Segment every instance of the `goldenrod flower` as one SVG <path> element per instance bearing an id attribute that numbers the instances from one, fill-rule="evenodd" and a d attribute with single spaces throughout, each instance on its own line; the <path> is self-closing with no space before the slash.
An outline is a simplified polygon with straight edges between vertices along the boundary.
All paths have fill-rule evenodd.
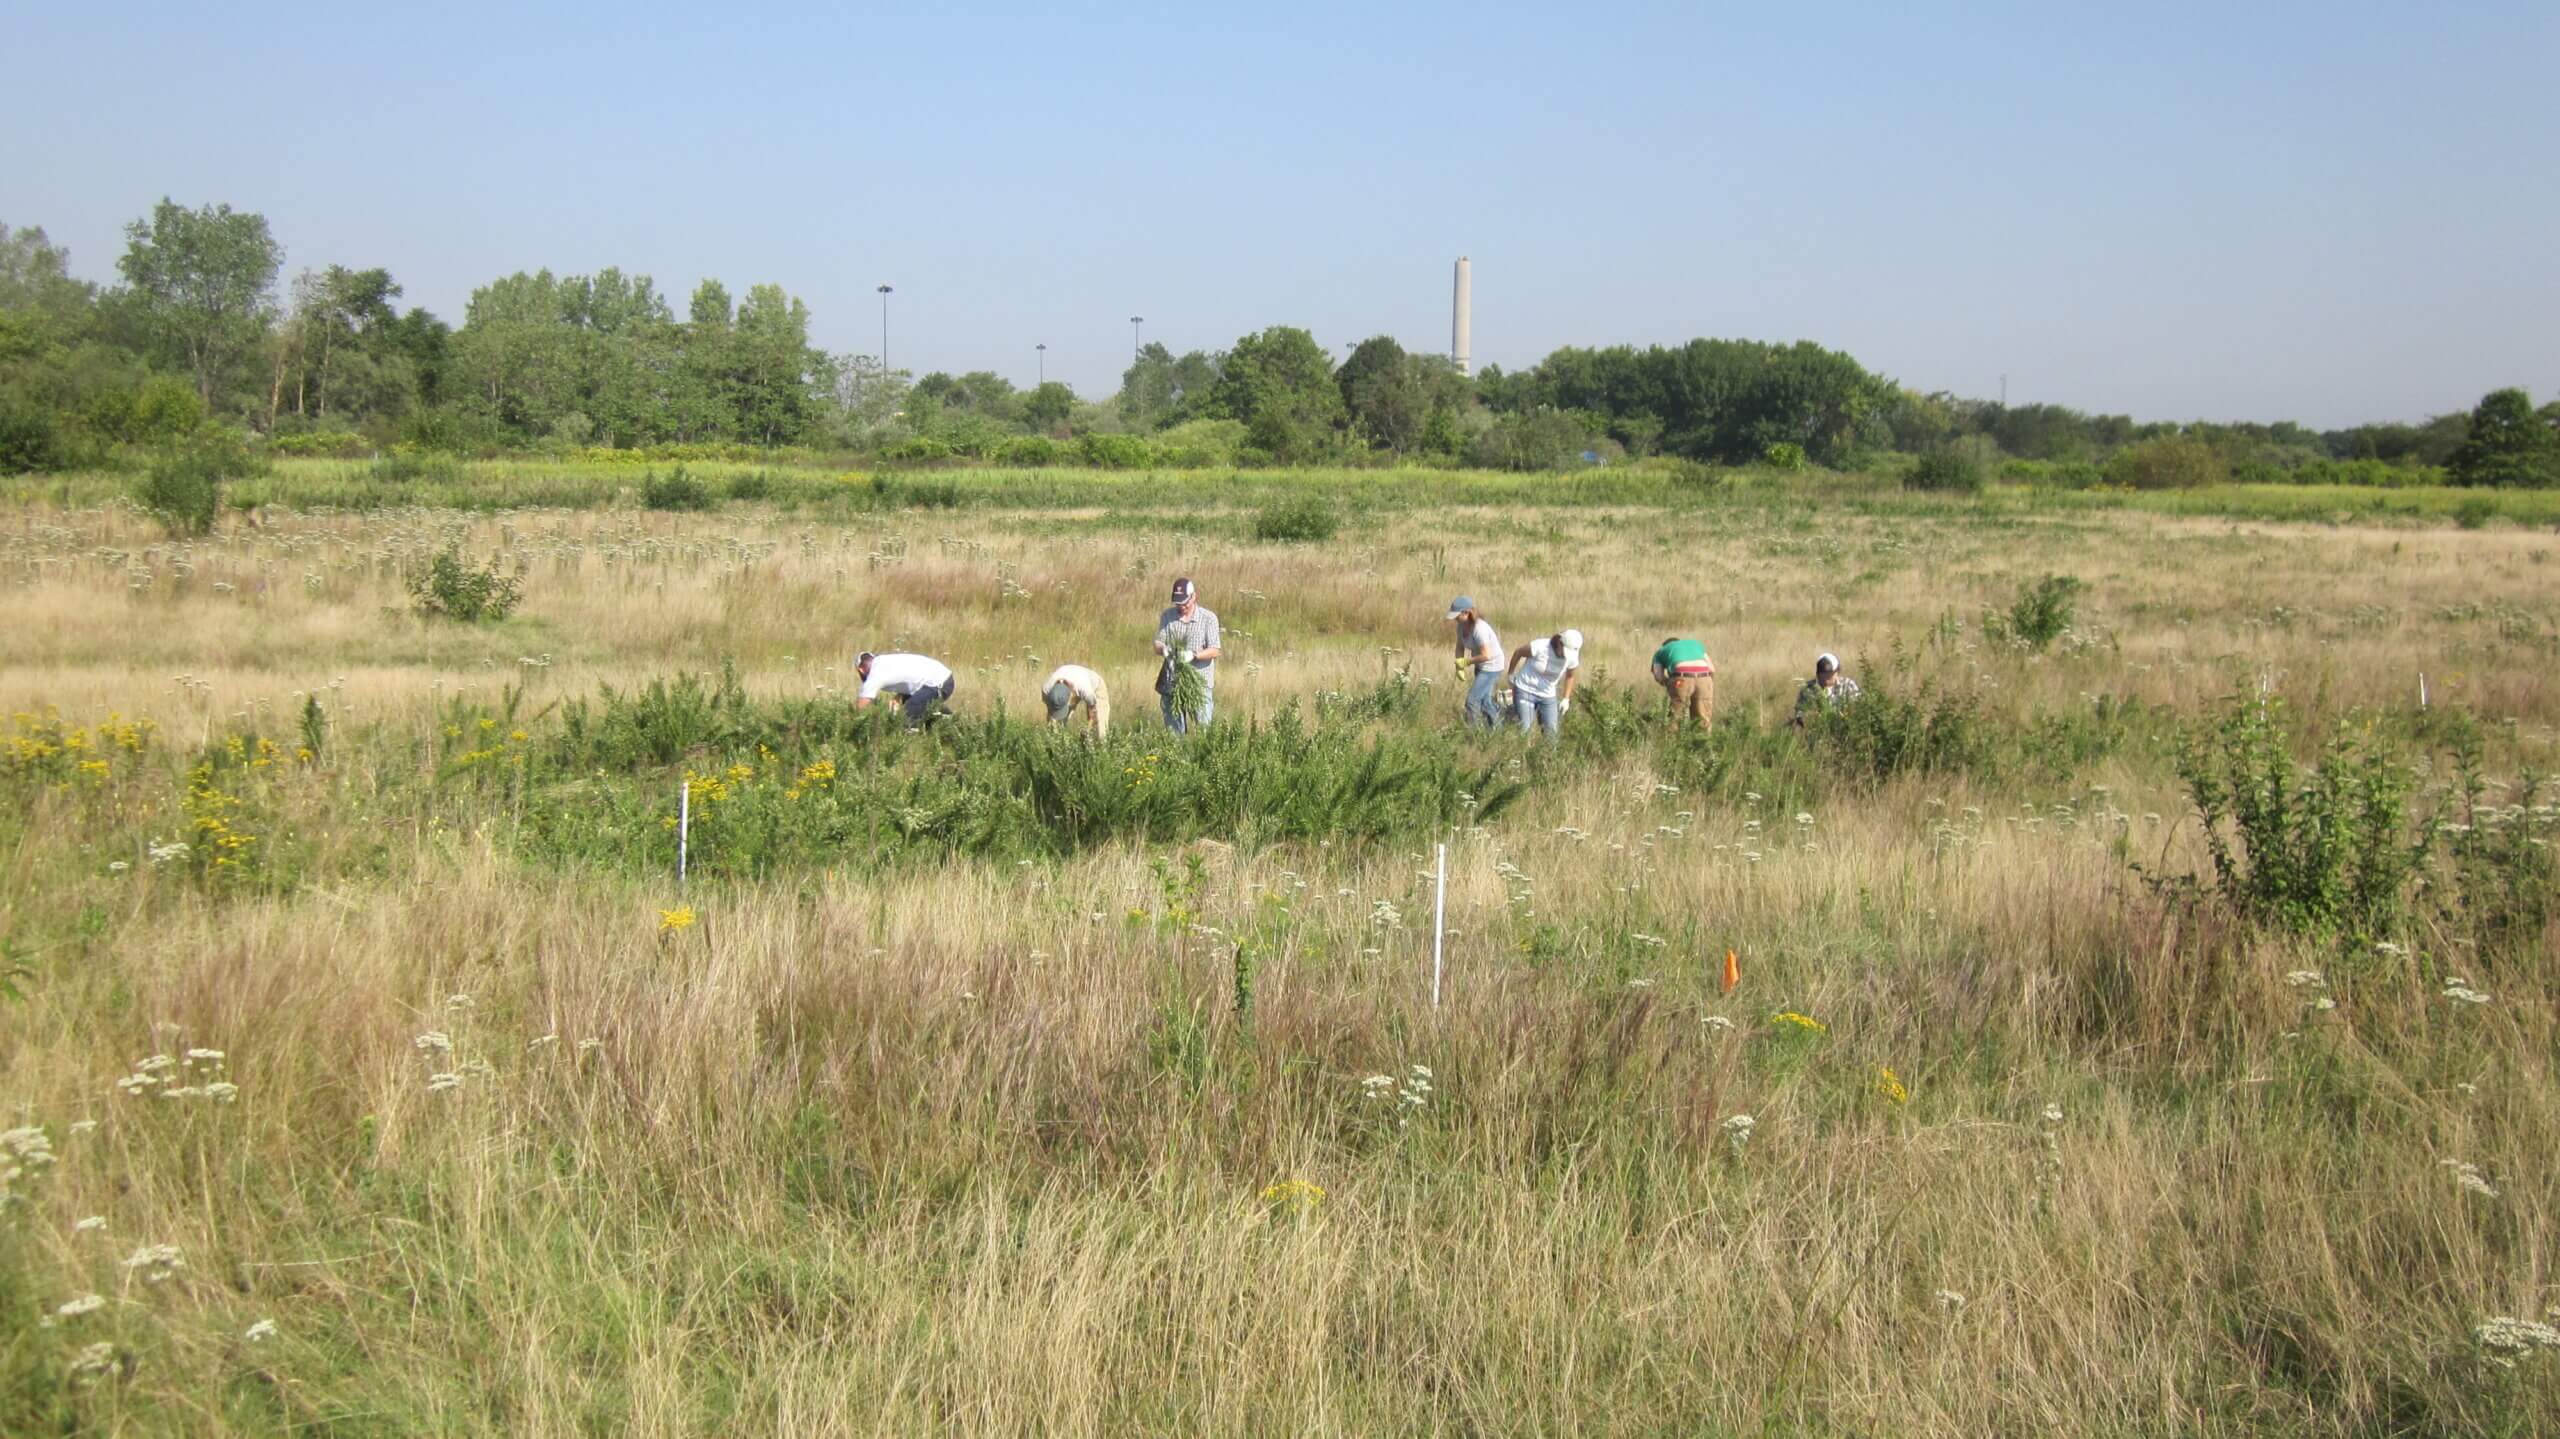
<path id="1" fill-rule="evenodd" d="M 1778 1012 L 1772 1016 L 1772 1022 L 1792 1025 L 1811 1033 L 1827 1033 L 1828 1025 L 1808 1015 L 1792 1011 Z"/>
<path id="2" fill-rule="evenodd" d="M 1321 1187 L 1302 1179 L 1292 1178 L 1269 1185 L 1261 1191 L 1261 1199 L 1266 1204 L 1290 1209 L 1301 1217 L 1308 1215 L 1326 1199 L 1326 1193 Z"/>
<path id="3" fill-rule="evenodd" d="M 1893 1104 L 1907 1104 L 1909 1097 L 1907 1087 L 1889 1067 L 1879 1067 L 1878 1092 Z"/>
<path id="4" fill-rule="evenodd" d="M 692 906 L 686 905 L 670 910 L 660 910 L 659 928 L 660 932 L 679 931 L 696 924 L 697 916 Z"/>

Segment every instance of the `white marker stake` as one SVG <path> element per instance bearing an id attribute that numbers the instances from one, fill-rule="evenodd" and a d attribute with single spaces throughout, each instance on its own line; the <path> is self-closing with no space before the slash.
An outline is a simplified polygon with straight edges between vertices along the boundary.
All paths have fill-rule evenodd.
<path id="1" fill-rule="evenodd" d="M 678 881 L 680 889 L 685 880 L 688 860 L 689 840 L 689 778 L 680 784 L 679 847 Z"/>
<path id="2" fill-rule="evenodd" d="M 2421 710 L 2428 708 L 2428 694 L 2426 680 L 2422 671 L 2418 676 L 2418 696 Z"/>
<path id="3" fill-rule="evenodd" d="M 1432 1006 L 1435 1011 L 1440 1007 L 1443 975 L 1443 948 L 1445 925 L 1446 847 L 1443 842 L 1437 846 L 1434 917 Z"/>

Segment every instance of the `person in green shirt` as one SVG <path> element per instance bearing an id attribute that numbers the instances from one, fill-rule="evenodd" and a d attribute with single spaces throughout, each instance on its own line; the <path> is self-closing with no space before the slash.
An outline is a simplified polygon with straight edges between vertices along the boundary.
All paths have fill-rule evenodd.
<path id="1" fill-rule="evenodd" d="M 1652 656 L 1651 673 L 1666 695 L 1668 717 L 1676 724 L 1685 715 L 1705 728 L 1711 726 L 1715 670 L 1702 642 L 1691 638 L 1667 637 Z"/>

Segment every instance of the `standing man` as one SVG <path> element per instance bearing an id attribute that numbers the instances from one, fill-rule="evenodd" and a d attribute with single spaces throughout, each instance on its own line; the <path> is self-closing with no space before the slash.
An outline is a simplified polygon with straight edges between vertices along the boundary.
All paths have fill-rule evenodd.
<path id="1" fill-rule="evenodd" d="M 1092 735 L 1097 742 L 1106 738 L 1109 719 L 1109 696 L 1102 677 L 1089 667 L 1065 663 L 1053 671 L 1043 686 L 1043 697 L 1050 723 L 1066 721 L 1078 703 L 1084 705 Z"/>
<path id="2" fill-rule="evenodd" d="M 1506 666 L 1496 630 L 1480 615 L 1472 598 L 1461 596 L 1451 600 L 1446 618 L 1455 625 L 1455 653 L 1458 672 L 1462 678 L 1471 676 L 1464 704 L 1465 722 L 1471 727 L 1500 728 L 1504 718 L 1494 699 L 1495 690 Z"/>
<path id="3" fill-rule="evenodd" d="M 1830 712 L 1856 701 L 1862 692 L 1858 683 L 1841 672 L 1837 656 L 1826 651 L 1817 657 L 1813 678 L 1800 689 L 1790 724 L 1799 730 L 1806 725 L 1809 716 Z"/>
<path id="4" fill-rule="evenodd" d="M 1668 702 L 1668 716 L 1676 723 L 1684 716 L 1696 720 L 1703 729 L 1711 726 L 1715 670 L 1702 643 L 1694 638 L 1666 638 L 1651 658 L 1651 674 L 1664 689 Z"/>
<path id="5" fill-rule="evenodd" d="M 1560 715 L 1570 707 L 1571 695 L 1577 683 L 1582 635 L 1578 630 L 1568 629 L 1518 648 L 1509 659 L 1514 716 L 1521 729 L 1542 728 L 1552 742 L 1559 736 Z"/>
<path id="6" fill-rule="evenodd" d="M 1175 580 L 1171 594 L 1171 605 L 1160 613 L 1154 651 L 1165 659 L 1157 684 L 1166 725 L 1177 734 L 1186 734 L 1193 722 L 1206 727 L 1214 713 L 1215 660 L 1222 654 L 1220 623 L 1215 613 L 1198 604 L 1195 582 L 1186 577 Z M 1178 713 L 1172 690 L 1175 664 L 1188 664 L 1201 679 L 1202 695 L 1196 716 Z"/>
<path id="7" fill-rule="evenodd" d="M 929 656 L 909 653 L 876 654 L 865 651 L 859 656 L 856 669 L 862 680 L 854 705 L 857 710 L 866 708 L 883 692 L 899 699 L 909 726 L 924 727 L 938 706 L 950 700 L 957 682 L 950 668 Z"/>

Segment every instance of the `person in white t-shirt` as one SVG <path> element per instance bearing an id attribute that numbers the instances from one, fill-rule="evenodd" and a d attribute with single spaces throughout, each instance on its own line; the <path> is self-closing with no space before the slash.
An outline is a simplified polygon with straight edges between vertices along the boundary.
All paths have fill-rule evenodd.
<path id="1" fill-rule="evenodd" d="M 1569 710 L 1576 683 L 1583 637 L 1578 630 L 1569 629 L 1519 647 L 1509 659 L 1514 718 L 1522 729 L 1542 728 L 1551 741 L 1558 737 L 1561 714 Z"/>
<path id="2" fill-rule="evenodd" d="M 1098 672 L 1084 666 L 1065 663 L 1054 670 L 1042 687 L 1049 720 L 1054 723 L 1067 720 L 1078 703 L 1084 706 L 1093 737 L 1097 740 L 1107 738 L 1110 702 L 1106 685 Z"/>
<path id="3" fill-rule="evenodd" d="M 865 651 L 859 656 L 856 667 L 862 681 L 854 704 L 857 710 L 868 707 L 878 695 L 889 694 L 901 701 L 909 725 L 924 726 L 937 707 L 948 701 L 955 690 L 955 676 L 947 666 L 928 656 L 909 653 L 876 654 Z"/>
<path id="4" fill-rule="evenodd" d="M 1469 685 L 1464 700 L 1464 718 L 1469 727 L 1500 728 L 1505 721 L 1493 695 L 1505 667 L 1497 631 L 1479 612 L 1473 599 L 1462 595 L 1451 601 L 1445 618 L 1454 625 L 1454 657 L 1460 681 Z"/>

